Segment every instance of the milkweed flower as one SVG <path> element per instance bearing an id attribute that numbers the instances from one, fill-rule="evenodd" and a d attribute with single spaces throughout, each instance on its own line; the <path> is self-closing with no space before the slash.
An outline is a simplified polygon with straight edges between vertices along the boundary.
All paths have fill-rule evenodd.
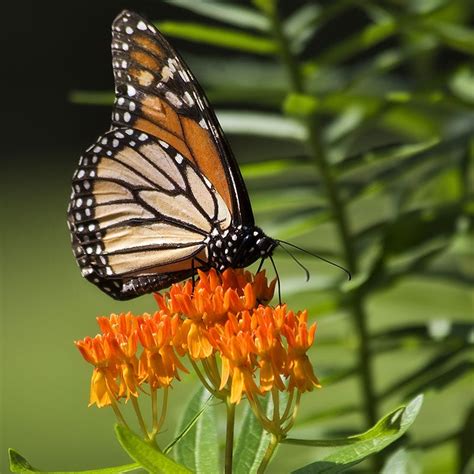
<path id="1" fill-rule="evenodd" d="M 75 343 L 86 360 L 94 365 L 91 387 L 90 403 L 100 407 L 109 405 L 120 399 L 132 400 L 137 411 L 136 399 L 144 390 L 142 385 L 148 384 L 152 397 L 153 413 L 157 412 L 154 397 L 161 388 L 166 394 L 173 381 L 181 378 L 180 374 L 188 371 L 180 359 L 186 356 L 206 388 L 216 396 L 235 406 L 245 397 L 265 428 L 278 436 L 284 435 L 291 425 L 297 410 L 301 394 L 320 386 L 307 354 L 314 341 L 316 324 L 309 325 L 307 311 L 292 312 L 284 305 L 272 306 L 268 304 L 273 297 L 276 281 L 268 282 L 264 271 L 254 274 L 242 269 L 228 269 L 221 273 L 213 269 L 206 272 L 198 271 L 198 281 L 173 284 L 168 292 L 154 294 L 159 310 L 152 314 L 133 315 L 129 313 L 96 318 L 102 334 Z M 260 406 L 259 399 L 269 392 L 275 401 L 280 392 L 288 392 L 286 409 L 269 419 Z M 155 418 L 153 434 L 157 432 L 159 424 Z M 164 394 L 163 411 L 167 407 Z"/>

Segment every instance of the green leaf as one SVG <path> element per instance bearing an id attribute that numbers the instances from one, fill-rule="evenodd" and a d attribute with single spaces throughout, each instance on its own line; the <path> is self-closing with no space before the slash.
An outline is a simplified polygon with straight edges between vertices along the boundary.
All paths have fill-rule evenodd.
<path id="1" fill-rule="evenodd" d="M 402 391 L 408 395 L 421 388 L 426 390 L 431 387 L 438 389 L 442 388 L 442 384 L 436 385 L 437 379 L 451 373 L 452 369 L 448 367 L 460 354 L 466 350 L 466 346 L 459 345 L 454 348 L 445 349 L 442 345 L 442 349 L 435 353 L 434 357 L 410 373 L 395 381 L 380 394 L 380 399 L 383 399 L 396 393 Z M 468 370 L 473 367 L 465 363 L 465 361 L 461 361 L 461 369 Z M 459 368 L 457 364 L 454 368 L 457 372 Z"/>
<path id="2" fill-rule="evenodd" d="M 213 407 L 209 406 L 210 394 L 201 386 L 192 397 L 185 410 L 181 421 L 178 427 L 178 432 L 186 432 L 176 446 L 176 457 L 179 462 L 185 465 L 194 472 L 206 474 L 219 473 L 219 445 L 217 431 L 217 423 Z M 187 428 L 192 422 L 192 426 L 189 430 Z"/>
<path id="3" fill-rule="evenodd" d="M 294 119 L 275 114 L 254 112 L 234 111 L 218 111 L 218 118 L 224 130 L 228 133 L 250 135 L 272 138 L 303 141 L 307 138 L 307 129 L 300 123 Z"/>
<path id="4" fill-rule="evenodd" d="M 466 102 L 470 104 L 474 104 L 474 68 L 469 65 L 464 65 L 452 76 L 449 82 L 449 86 L 452 92 L 458 97 Z"/>
<path id="5" fill-rule="evenodd" d="M 285 37 L 290 41 L 290 48 L 293 53 L 297 54 L 301 52 L 306 44 L 314 34 L 316 31 L 316 23 L 321 14 L 322 10 L 319 6 L 313 3 L 307 3 L 291 14 L 283 23 L 283 29 L 285 33 Z"/>
<path id="6" fill-rule="evenodd" d="M 318 99 L 313 96 L 303 94 L 291 93 L 286 98 L 283 105 L 283 109 L 286 114 L 292 116 L 306 118 L 314 115 L 318 108 Z"/>
<path id="7" fill-rule="evenodd" d="M 114 101 L 114 96 L 113 92 L 107 91 L 81 90 L 73 90 L 69 93 L 68 100 L 72 103 L 83 105 L 102 105 L 111 106 Z"/>
<path id="8" fill-rule="evenodd" d="M 227 23 L 238 27 L 251 28 L 263 31 L 269 30 L 269 23 L 267 18 L 255 10 L 235 4 L 226 3 L 211 1 L 179 0 L 166 0 L 170 5 L 181 7 L 209 18 Z"/>
<path id="9" fill-rule="evenodd" d="M 380 474 L 421 474 L 421 469 L 414 460 L 408 451 L 402 448 L 394 452 L 387 460 Z"/>
<path id="10" fill-rule="evenodd" d="M 419 395 L 405 406 L 401 406 L 384 417 L 373 427 L 364 433 L 343 439 L 333 440 L 294 440 L 288 439 L 283 442 L 308 446 L 338 446 L 342 447 L 321 461 L 316 462 L 292 472 L 299 474 L 312 474 L 316 473 L 333 474 L 341 472 L 360 462 L 367 457 L 380 451 L 398 439 L 405 433 L 415 420 L 420 410 L 424 396 Z"/>
<path id="11" fill-rule="evenodd" d="M 319 64 L 332 64 L 342 62 L 367 49 L 374 46 L 397 33 L 398 27 L 394 21 L 388 19 L 378 23 L 372 24 L 366 27 L 357 33 L 342 41 L 337 42 L 336 45 L 322 53 L 315 61 Z"/>
<path id="12" fill-rule="evenodd" d="M 178 474 L 188 474 L 192 472 L 184 466 L 177 463 L 152 446 L 126 427 L 121 425 L 116 425 L 115 430 L 117 438 L 123 448 L 130 457 L 151 473 Z"/>
<path id="13" fill-rule="evenodd" d="M 429 21 L 421 24 L 421 27 L 427 27 L 428 30 L 435 33 L 446 45 L 456 50 L 472 55 L 474 55 L 474 31 L 462 25 L 430 19 Z"/>
<path id="14" fill-rule="evenodd" d="M 462 428 L 459 434 L 458 450 L 459 466 L 459 472 L 470 472 L 467 471 L 469 464 L 474 465 L 474 454 L 472 448 L 472 443 L 474 439 L 474 405 L 472 405 L 467 412 Z"/>
<path id="15" fill-rule="evenodd" d="M 168 36 L 179 38 L 192 41 L 199 43 L 209 44 L 217 47 L 233 49 L 258 54 L 267 55 L 276 53 L 277 50 L 276 45 L 273 41 L 262 36 L 258 36 L 236 30 L 225 28 L 207 26 L 195 23 L 176 22 L 169 21 L 165 22 L 158 22 L 156 25 L 162 33 Z"/>
<path id="16" fill-rule="evenodd" d="M 234 453 L 234 470 L 235 474 L 256 474 L 259 466 L 262 460 L 270 440 L 270 435 L 264 430 L 262 426 L 256 418 L 248 404 L 246 404 L 245 413 Z M 262 402 L 262 407 L 265 409 L 268 404 L 268 396 Z"/>
<path id="17" fill-rule="evenodd" d="M 77 474 L 81 473 L 86 474 L 118 474 L 136 470 L 140 468 L 140 464 L 136 463 L 112 467 L 93 470 L 75 471 L 43 471 L 35 468 L 22 456 L 15 450 L 10 448 L 8 451 L 9 457 L 10 469 L 12 472 L 29 473 L 38 473 L 38 472 L 46 474 L 67 474 L 68 472 Z"/>

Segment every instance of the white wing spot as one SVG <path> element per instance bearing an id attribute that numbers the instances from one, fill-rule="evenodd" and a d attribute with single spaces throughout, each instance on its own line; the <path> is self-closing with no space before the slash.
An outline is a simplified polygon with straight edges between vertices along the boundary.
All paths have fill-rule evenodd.
<path id="1" fill-rule="evenodd" d="M 168 147 L 169 149 L 169 144 L 161 140 L 159 140 L 159 142 L 162 147 L 167 149 Z"/>
<path id="2" fill-rule="evenodd" d="M 125 130 L 125 133 L 128 135 L 133 135 L 134 131 L 133 133 L 133 129 L 129 129 Z"/>
<path id="3" fill-rule="evenodd" d="M 136 107 L 136 104 L 134 102 L 130 101 L 129 105 L 129 109 L 131 112 L 135 111 Z"/>
<path id="4" fill-rule="evenodd" d="M 127 26 L 125 30 L 126 33 L 130 35 L 133 34 L 133 30 L 134 32 L 133 28 L 132 28 L 129 26 Z"/>
<path id="5" fill-rule="evenodd" d="M 114 139 L 112 142 L 112 146 L 114 147 L 118 147 L 120 142 L 119 141 L 118 139 Z"/>
<path id="6" fill-rule="evenodd" d="M 127 87 L 127 92 L 128 96 L 133 97 L 136 93 L 137 92 L 135 88 L 132 85 L 128 84 Z"/>
<path id="7" fill-rule="evenodd" d="M 124 43 L 122 44 L 122 48 L 124 51 L 128 51 L 129 47 L 130 46 L 126 43 Z"/>
<path id="8" fill-rule="evenodd" d="M 183 161 L 184 157 L 180 154 L 178 154 L 180 153 L 176 154 L 175 159 L 178 164 L 181 164 Z"/>
<path id="9" fill-rule="evenodd" d="M 102 147 L 98 146 L 96 146 L 93 150 L 93 152 L 98 153 L 102 150 Z"/>
<path id="10" fill-rule="evenodd" d="M 148 135 L 147 135 L 144 133 L 143 133 L 137 138 L 141 141 L 144 141 L 148 139 Z"/>
<path id="11" fill-rule="evenodd" d="M 77 176 L 77 178 L 81 178 L 85 175 L 85 171 L 81 169 L 78 173 Z"/>
<path id="12" fill-rule="evenodd" d="M 145 31 L 147 29 L 147 25 L 142 21 L 141 21 L 137 24 L 137 28 L 142 31 Z"/>
<path id="13" fill-rule="evenodd" d="M 206 121 L 203 117 L 199 122 L 200 127 L 207 130 L 208 128 L 208 126 Z"/>
<path id="14" fill-rule="evenodd" d="M 170 91 L 167 91 L 165 95 L 169 102 L 176 107 L 180 108 L 182 106 L 182 102 L 178 97 L 177 95 Z"/>
<path id="15" fill-rule="evenodd" d="M 131 114 L 129 112 L 125 112 L 123 116 L 125 122 L 129 122 L 131 119 Z"/>

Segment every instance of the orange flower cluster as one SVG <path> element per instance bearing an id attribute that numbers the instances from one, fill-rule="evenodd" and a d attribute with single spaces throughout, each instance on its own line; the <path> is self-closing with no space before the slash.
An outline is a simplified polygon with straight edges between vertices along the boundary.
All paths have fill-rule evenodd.
<path id="1" fill-rule="evenodd" d="M 266 305 L 274 295 L 275 281 L 269 284 L 264 272 L 254 275 L 247 271 L 228 269 L 220 274 L 213 269 L 207 272 L 199 272 L 199 279 L 194 286 L 191 281 L 173 285 L 167 294 L 154 294 L 160 310 L 153 315 L 134 316 L 130 314 L 97 318 L 103 334 L 76 343 L 84 358 L 95 366 L 92 382 L 90 403 L 102 406 L 110 404 L 114 398 L 138 396 L 138 387 L 146 382 L 154 389 L 169 386 L 174 378 L 180 379 L 178 370 L 187 371 L 176 356 L 189 356 L 194 367 L 207 387 L 216 395 L 230 395 L 230 403 L 239 403 L 244 393 L 250 400 L 271 390 L 305 392 L 319 386 L 306 352 L 313 343 L 316 325 L 308 326 L 306 311 L 295 313 L 287 309 L 286 305 L 274 307 Z M 141 357 L 136 356 L 138 342 L 144 348 Z M 198 360 L 202 364 L 206 377 L 199 371 Z"/>
<path id="2" fill-rule="evenodd" d="M 94 365 L 94 369 L 91 381 L 90 400 L 89 405 L 95 404 L 99 407 L 110 405 L 116 400 L 123 398 L 138 397 L 138 389 L 143 383 L 148 383 L 152 389 L 168 387 L 174 378 L 180 379 L 178 369 L 187 372 L 174 351 L 172 343 L 174 337 L 181 322 L 179 316 L 171 317 L 158 312 L 153 315 L 145 314 L 137 316 L 130 313 L 96 318 L 102 333 L 97 335 L 93 338 L 88 337 L 75 343 L 85 360 Z M 140 358 L 137 354 L 139 341 L 143 349 Z"/>

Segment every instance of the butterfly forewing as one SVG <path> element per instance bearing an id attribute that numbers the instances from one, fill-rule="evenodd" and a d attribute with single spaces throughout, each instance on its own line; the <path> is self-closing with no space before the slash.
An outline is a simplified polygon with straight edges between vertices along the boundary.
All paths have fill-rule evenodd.
<path id="1" fill-rule="evenodd" d="M 118 16 L 112 26 L 112 47 L 113 65 L 116 88 L 116 98 L 114 110 L 112 114 L 112 123 L 117 126 L 131 126 L 165 141 L 170 144 L 188 160 L 194 163 L 198 168 L 213 184 L 231 211 L 234 224 L 251 226 L 255 224 L 246 189 L 238 167 L 213 111 L 208 102 L 204 93 L 185 63 L 154 26 L 136 14 L 126 11 Z"/>

